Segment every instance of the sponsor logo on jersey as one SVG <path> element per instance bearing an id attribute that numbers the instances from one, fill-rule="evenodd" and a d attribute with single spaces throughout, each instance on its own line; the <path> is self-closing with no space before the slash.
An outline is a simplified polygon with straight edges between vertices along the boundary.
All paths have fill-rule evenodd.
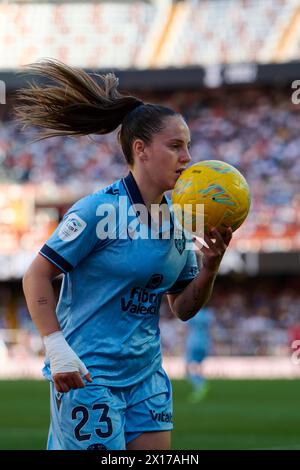
<path id="1" fill-rule="evenodd" d="M 145 287 L 149 289 L 157 289 L 161 284 L 163 280 L 163 275 L 161 274 L 153 274 L 147 283 Z"/>
<path id="2" fill-rule="evenodd" d="M 153 421 L 159 422 L 163 422 L 172 423 L 173 421 L 173 416 L 171 412 L 162 412 L 158 413 L 154 410 L 150 410 L 150 415 Z"/>
<path id="3" fill-rule="evenodd" d="M 130 290 L 129 298 L 121 297 L 121 308 L 123 312 L 133 313 L 138 314 L 158 314 L 160 303 L 161 295 L 152 292 L 145 288 L 135 287 Z"/>
<path id="4" fill-rule="evenodd" d="M 83 231 L 86 228 L 87 224 L 84 220 L 79 217 L 76 213 L 72 213 L 74 214 L 69 214 L 65 220 L 62 223 L 59 230 L 58 235 L 61 240 L 67 242 L 76 239 Z"/>

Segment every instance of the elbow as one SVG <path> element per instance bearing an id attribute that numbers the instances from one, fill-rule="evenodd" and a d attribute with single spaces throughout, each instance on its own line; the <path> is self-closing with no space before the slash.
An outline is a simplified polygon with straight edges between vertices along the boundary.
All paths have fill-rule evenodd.
<path id="1" fill-rule="evenodd" d="M 184 305 L 181 305 L 180 302 L 176 301 L 171 303 L 173 304 L 170 305 L 172 313 L 180 320 L 184 322 L 188 321 L 195 314 L 193 310 L 190 309 L 190 310 L 185 309 Z"/>
<path id="2" fill-rule="evenodd" d="M 181 310 L 183 311 L 179 310 L 181 311 L 173 311 L 173 312 L 177 318 L 183 322 L 185 322 L 192 318 L 195 314 L 196 312 L 189 310 L 191 311 Z"/>
<path id="3" fill-rule="evenodd" d="M 182 322 L 186 322 L 192 318 L 195 314 L 197 312 L 190 314 L 190 312 L 187 312 L 189 313 L 183 315 L 179 315 L 178 317 Z"/>
<path id="4" fill-rule="evenodd" d="M 189 320 L 194 317 L 197 313 L 199 313 L 204 306 L 205 306 L 206 302 L 205 302 L 200 306 L 196 306 L 198 307 L 193 309 L 187 310 L 181 310 L 173 312 L 179 320 L 185 322 Z"/>
<path id="5" fill-rule="evenodd" d="M 183 322 L 185 322 L 189 320 L 189 317 L 182 315 L 176 315 L 178 319 L 182 321 Z"/>

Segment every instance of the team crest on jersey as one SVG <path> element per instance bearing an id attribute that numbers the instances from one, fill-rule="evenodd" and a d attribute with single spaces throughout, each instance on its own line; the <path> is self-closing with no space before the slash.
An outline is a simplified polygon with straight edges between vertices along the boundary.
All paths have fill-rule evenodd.
<path id="1" fill-rule="evenodd" d="M 75 213 L 71 214 L 69 214 L 65 220 L 62 223 L 59 230 L 58 234 L 59 238 L 63 241 L 70 241 L 76 239 L 83 231 L 86 227 L 87 223 L 83 220 Z"/>
<path id="2" fill-rule="evenodd" d="M 163 280 L 163 275 L 161 274 L 153 274 L 150 279 L 147 283 L 146 286 L 146 288 L 150 289 L 154 289 L 158 288 L 161 284 Z"/>
<path id="3" fill-rule="evenodd" d="M 186 244 L 186 239 L 183 231 L 182 234 L 182 238 L 175 238 L 174 240 L 176 249 L 177 249 L 180 255 L 182 254 L 185 248 Z"/>

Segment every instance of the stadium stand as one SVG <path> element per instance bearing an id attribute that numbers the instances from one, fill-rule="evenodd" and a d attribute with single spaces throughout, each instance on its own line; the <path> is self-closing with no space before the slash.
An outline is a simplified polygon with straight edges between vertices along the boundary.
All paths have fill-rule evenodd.
<path id="1" fill-rule="evenodd" d="M 55 57 L 72 65 L 77 66 L 104 68 L 113 66 L 119 68 L 134 67 L 140 48 L 144 45 L 146 37 L 161 10 L 158 2 L 151 3 L 141 2 L 94 3 L 78 2 L 57 4 L 45 3 L 30 3 L 22 4 L 13 2 L 0 4 L 0 68 L 17 68 L 43 57 Z"/>
<path id="2" fill-rule="evenodd" d="M 270 62 L 281 42 L 294 17 L 298 10 L 299 4 L 297 0 L 250 0 L 246 1 L 240 0 L 217 0 L 213 1 L 191 0 L 192 1 L 179 3 L 174 6 L 175 11 L 168 35 L 165 40 L 156 63 L 159 67 L 174 66 L 185 66 L 199 64 L 209 65 L 223 63 L 253 62 L 262 63 Z"/>
<path id="3" fill-rule="evenodd" d="M 213 348 L 210 354 L 218 356 L 246 356 L 251 355 L 264 356 L 273 355 L 277 356 L 289 354 L 291 341 L 298 337 L 299 329 L 299 317 L 300 297 L 298 291 L 296 278 L 266 278 L 244 279 L 234 282 L 231 277 L 224 277 L 217 282 L 212 299 L 209 304 L 213 312 L 213 322 L 211 331 L 213 342 Z M 163 347 L 166 355 L 181 356 L 183 351 L 186 329 L 185 325 L 177 322 L 165 303 L 161 311 L 162 318 L 161 327 L 163 342 Z"/>
<path id="4" fill-rule="evenodd" d="M 224 63 L 252 62 L 265 63 L 299 59 L 299 34 L 300 8 L 298 0 L 190 0 L 174 2 L 170 0 L 97 2 L 37 2 L 33 0 L 24 2 L 5 2 L 0 4 L 0 69 L 14 69 L 44 57 L 54 57 L 75 66 L 95 68 L 145 68 L 184 67 L 190 65 L 210 65 Z"/>

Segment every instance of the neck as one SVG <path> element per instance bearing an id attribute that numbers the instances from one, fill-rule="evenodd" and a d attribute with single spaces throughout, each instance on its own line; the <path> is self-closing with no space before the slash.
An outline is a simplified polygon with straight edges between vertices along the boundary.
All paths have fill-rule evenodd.
<path id="1" fill-rule="evenodd" d="M 162 200 L 163 196 L 163 192 L 153 184 L 153 181 L 144 173 L 139 172 L 137 168 L 131 169 L 131 171 L 139 188 L 141 194 L 145 204 L 148 210 L 150 210 L 152 204 L 160 204 Z"/>

